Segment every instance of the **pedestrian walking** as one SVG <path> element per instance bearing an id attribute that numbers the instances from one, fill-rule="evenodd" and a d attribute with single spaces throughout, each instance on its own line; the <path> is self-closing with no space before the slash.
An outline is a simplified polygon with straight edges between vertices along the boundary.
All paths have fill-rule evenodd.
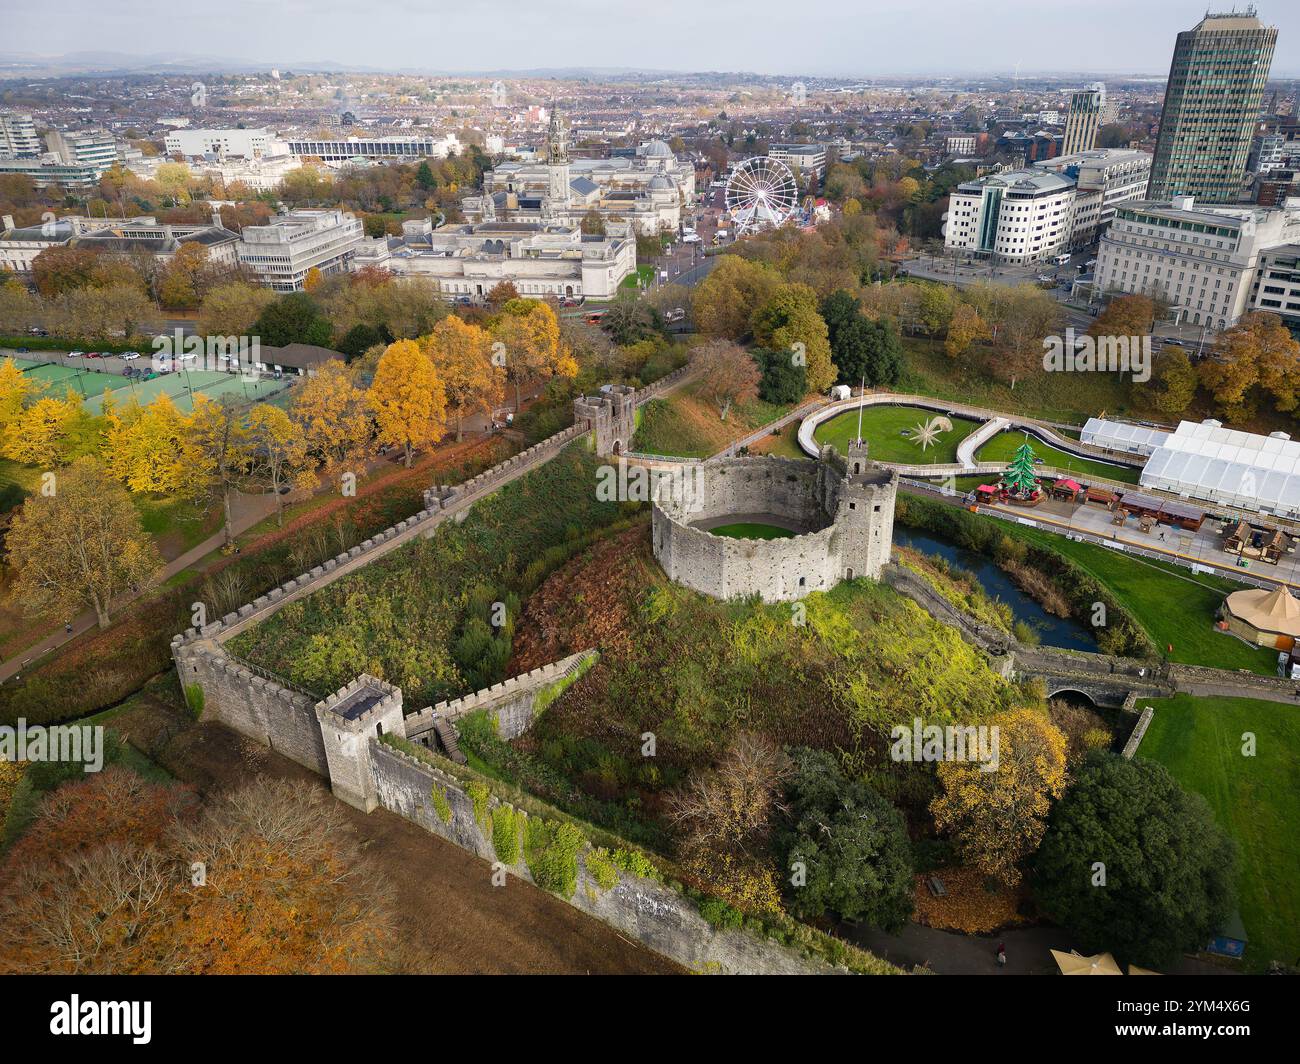
<path id="1" fill-rule="evenodd" d="M 999 967 L 1005 967 L 1007 960 L 1005 943 L 999 943 L 997 949 L 996 961 Z"/>

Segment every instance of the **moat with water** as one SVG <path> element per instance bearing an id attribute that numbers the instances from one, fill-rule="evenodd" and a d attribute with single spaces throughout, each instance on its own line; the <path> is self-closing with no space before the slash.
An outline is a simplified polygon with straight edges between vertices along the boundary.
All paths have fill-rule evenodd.
<path id="1" fill-rule="evenodd" d="M 1071 618 L 1062 618 L 1049 613 L 1035 600 L 1015 585 L 1009 576 L 990 559 L 928 532 L 919 531 L 895 524 L 893 534 L 894 544 L 911 548 L 924 554 L 941 558 L 953 566 L 971 573 L 990 598 L 996 598 L 1009 606 L 1015 619 L 1026 624 L 1038 632 L 1044 645 L 1061 648 L 1096 652 L 1098 648 L 1092 633 L 1083 625 Z"/>

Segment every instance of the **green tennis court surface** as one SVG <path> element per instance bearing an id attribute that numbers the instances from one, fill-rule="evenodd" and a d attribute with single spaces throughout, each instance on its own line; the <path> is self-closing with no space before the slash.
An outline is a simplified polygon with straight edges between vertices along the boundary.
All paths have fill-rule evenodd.
<path id="1" fill-rule="evenodd" d="M 15 358 L 14 362 L 26 376 L 39 382 L 59 397 L 69 388 L 83 396 L 85 409 L 95 415 L 102 412 L 104 391 L 111 390 L 113 403 L 120 405 L 134 400 L 146 406 L 162 393 L 168 395 L 180 410 L 189 411 L 193 406 L 193 397 L 200 395 L 213 400 L 226 393 L 248 402 L 268 399 L 286 391 L 293 378 L 244 381 L 240 375 L 214 371 L 190 371 L 160 375 L 148 380 L 127 377 L 115 373 Z M 148 364 L 142 357 L 137 363 L 146 368 Z"/>

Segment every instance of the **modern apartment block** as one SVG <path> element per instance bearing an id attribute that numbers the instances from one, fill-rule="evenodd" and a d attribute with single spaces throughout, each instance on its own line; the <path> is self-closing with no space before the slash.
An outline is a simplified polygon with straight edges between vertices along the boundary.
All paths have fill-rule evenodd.
<path id="1" fill-rule="evenodd" d="M 1043 260 L 1067 247 L 1070 239 L 1076 188 L 1074 180 L 1044 169 L 1035 168 L 1008 171 L 960 184 L 951 196 L 945 229 L 945 243 L 948 248 L 1005 263 L 1028 264 Z"/>
<path id="2" fill-rule="evenodd" d="M 1147 197 L 1157 201 L 1188 195 L 1205 203 L 1232 203 L 1241 192 L 1254 131 L 1277 37 L 1276 29 L 1262 25 L 1251 6 L 1243 13 L 1207 14 L 1195 28 L 1178 34 L 1170 70 Z"/>
<path id="3" fill-rule="evenodd" d="M 1094 149 L 1106 97 L 1106 91 L 1103 83 L 1098 82 L 1085 89 L 1073 92 L 1070 97 L 1066 118 L 1062 154 L 1067 156 Z"/>
<path id="4" fill-rule="evenodd" d="M 74 192 L 88 192 L 97 188 L 103 171 L 95 166 L 86 164 L 67 165 L 41 158 L 19 158 L 15 159 L 0 159 L 0 174 L 19 174 L 30 178 L 35 188 L 41 190 L 56 186 Z"/>
<path id="5" fill-rule="evenodd" d="M 1282 317 L 1294 327 L 1300 323 L 1300 244 L 1293 243 L 1270 248 L 1261 253 L 1254 285 L 1252 290 L 1251 309 L 1273 313 Z"/>
<path id="6" fill-rule="evenodd" d="M 268 225 L 244 227 L 237 250 L 238 260 L 256 273 L 262 282 L 276 291 L 287 292 L 302 290 L 308 272 L 314 268 L 325 274 L 346 271 L 363 237 L 363 224 L 354 214 L 340 210 L 296 210 L 276 217 Z"/>
<path id="7" fill-rule="evenodd" d="M 41 142 L 31 115 L 8 111 L 0 111 L 0 158 L 35 158 L 41 154 Z"/>
<path id="8" fill-rule="evenodd" d="M 769 144 L 768 157 L 785 163 L 793 169 L 805 173 L 812 173 L 819 177 L 824 176 L 827 166 L 827 155 L 825 146 L 818 144 Z"/>
<path id="9" fill-rule="evenodd" d="M 972 134 L 958 134 L 956 135 L 948 135 L 945 139 L 945 147 L 947 155 L 956 156 L 969 156 L 974 153 L 976 145 L 976 137 Z"/>
<path id="10" fill-rule="evenodd" d="M 1101 237 L 1095 286 L 1101 292 L 1146 294 L 1167 302 L 1180 320 L 1218 330 L 1231 326 L 1251 306 L 1257 271 L 1267 251 L 1300 242 L 1300 200 L 1289 200 L 1284 208 L 1205 206 L 1196 204 L 1193 197 L 1178 197 L 1164 201 L 1139 200 L 1118 207 L 1114 221 Z"/>

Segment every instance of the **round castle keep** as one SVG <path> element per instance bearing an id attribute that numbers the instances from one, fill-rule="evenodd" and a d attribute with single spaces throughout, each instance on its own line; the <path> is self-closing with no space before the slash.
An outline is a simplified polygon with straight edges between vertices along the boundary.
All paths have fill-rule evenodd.
<path id="1" fill-rule="evenodd" d="M 758 594 L 766 602 L 791 601 L 817 590 L 829 590 L 842 580 L 865 576 L 878 579 L 891 554 L 897 473 L 869 462 L 865 442 L 850 443 L 847 459 L 828 446 L 817 461 L 768 457 L 745 457 L 703 462 L 695 470 L 699 478 L 687 482 L 693 489 L 653 504 L 653 551 L 669 578 L 703 593 L 724 599 Z M 747 520 L 772 524 L 797 532 L 792 538 L 753 540 L 714 536 L 708 529 Z"/>

